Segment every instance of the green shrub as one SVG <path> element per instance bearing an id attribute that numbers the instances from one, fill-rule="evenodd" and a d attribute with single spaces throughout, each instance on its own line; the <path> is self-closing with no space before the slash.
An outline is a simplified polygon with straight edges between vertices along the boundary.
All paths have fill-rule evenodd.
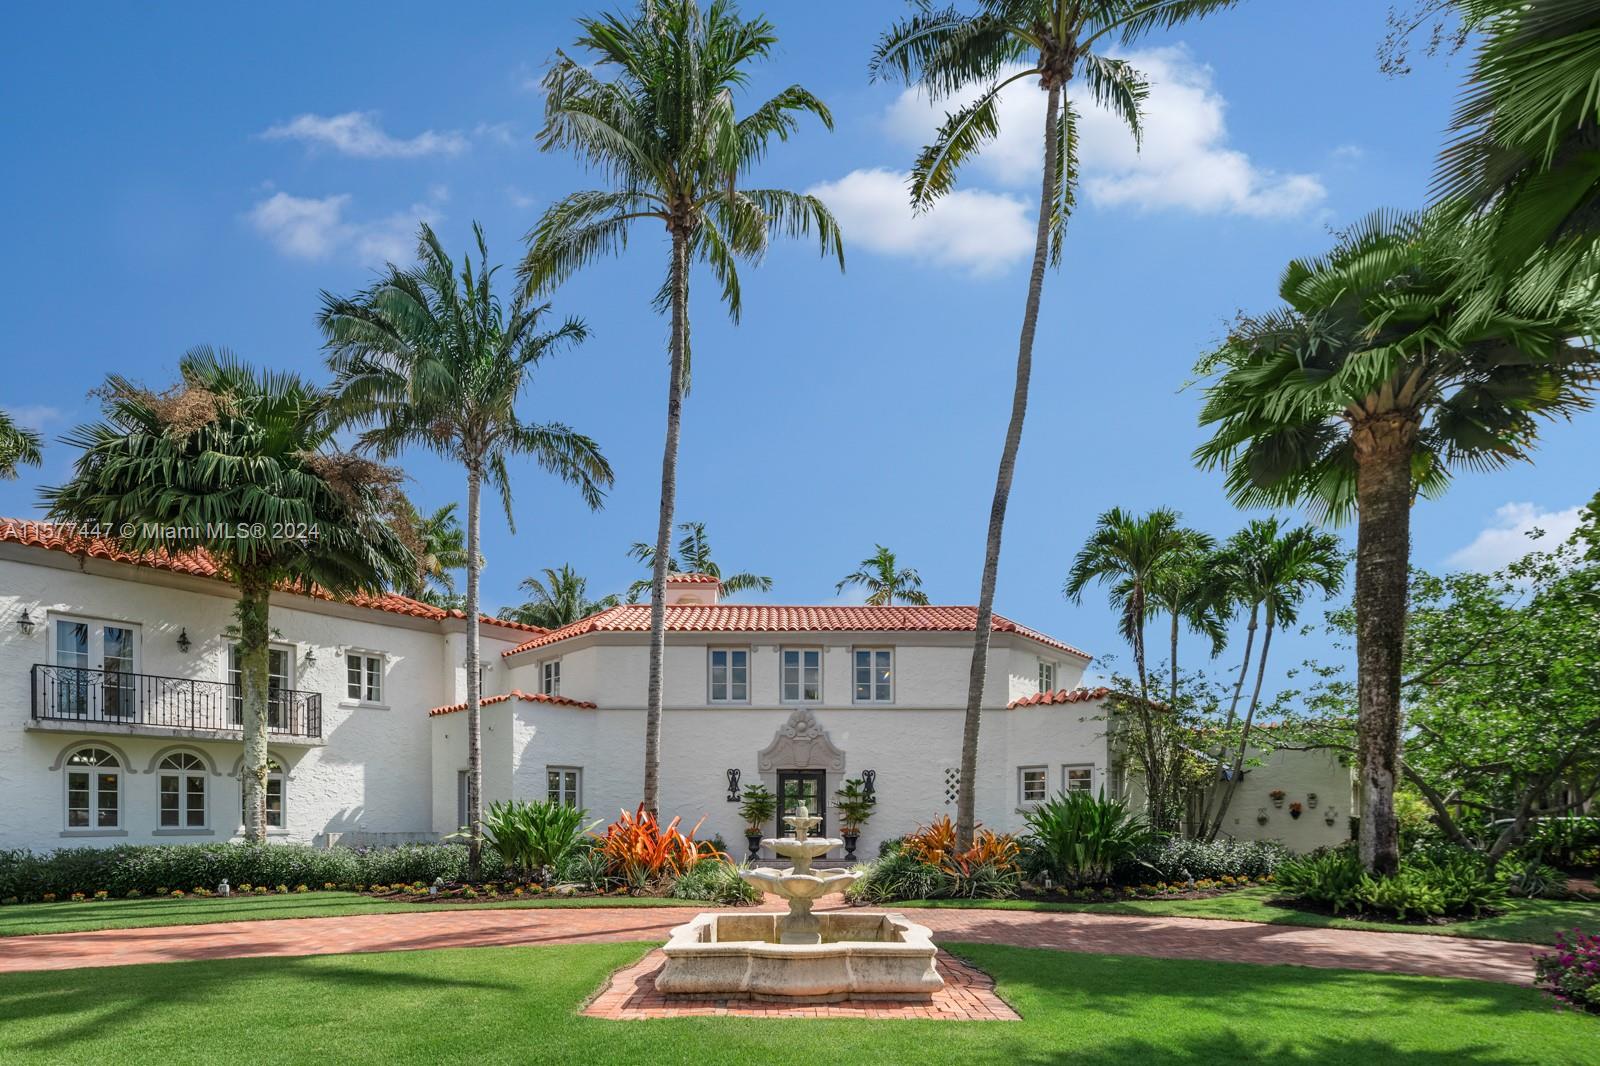
<path id="1" fill-rule="evenodd" d="M 948 898 L 954 895 L 956 878 L 940 867 L 923 862 L 912 856 L 897 851 L 865 867 L 862 876 L 846 890 L 847 899 L 857 902 L 879 904 L 900 900 Z"/>
<path id="2" fill-rule="evenodd" d="M 1016 896 L 1021 885 L 1022 869 L 1014 862 L 981 862 L 958 868 L 951 879 L 950 894 L 955 897 L 971 899 L 1002 899 Z"/>
<path id="3" fill-rule="evenodd" d="M 587 830 L 599 822 L 584 826 L 587 811 L 555 801 L 543 800 L 530 802 L 513 800 L 492 803 L 484 815 L 485 838 L 505 867 L 523 876 L 537 875 L 546 868 L 556 868 L 581 846 Z"/>
<path id="4" fill-rule="evenodd" d="M 1447 915 L 1479 917 L 1502 909 L 1507 901 L 1507 887 L 1505 879 L 1489 874 L 1484 863 L 1478 856 L 1458 851 L 1451 855 L 1408 867 L 1419 873 L 1428 885 L 1440 892 L 1442 913 Z"/>
<path id="5" fill-rule="evenodd" d="M 1459 852 L 1447 859 L 1406 863 L 1396 875 L 1385 878 L 1371 878 L 1352 849 L 1344 848 L 1320 855 L 1289 859 L 1281 864 L 1276 875 L 1277 884 L 1287 897 L 1327 907 L 1335 914 L 1350 912 L 1398 919 L 1444 916 L 1479 916 L 1496 910 L 1506 902 L 1506 885 L 1488 874 L 1477 857 Z"/>
<path id="6" fill-rule="evenodd" d="M 1538 822 L 1524 847 L 1525 851 L 1551 865 L 1569 869 L 1575 867 L 1581 854 L 1600 845 L 1600 817 L 1583 816 L 1544 819 Z"/>
<path id="7" fill-rule="evenodd" d="M 1129 863 L 1151 840 L 1150 830 L 1119 800 L 1092 796 L 1086 792 L 1062 792 L 1035 807 L 1026 817 L 1027 830 L 1022 842 L 1023 866 L 1031 880 L 1039 880 L 1047 873 L 1062 887 L 1107 884 L 1118 867 Z"/>
<path id="8" fill-rule="evenodd" d="M 756 887 L 743 880 L 738 866 L 720 859 L 703 859 L 693 865 L 675 880 L 670 893 L 673 898 L 711 902 L 721 905 L 753 904 L 761 900 L 762 894 Z"/>
<path id="9" fill-rule="evenodd" d="M 1524 898 L 1563 898 L 1566 894 L 1566 874 L 1534 857 L 1505 867 L 1507 871 L 1505 885 L 1508 894 Z"/>
<path id="10" fill-rule="evenodd" d="M 1290 859 L 1280 864 L 1275 876 L 1278 887 L 1289 897 L 1330 908 L 1335 914 L 1359 908 L 1363 883 L 1368 877 L 1357 856 L 1347 848 L 1322 854 Z"/>
<path id="11" fill-rule="evenodd" d="M 1144 883 L 1150 881 L 1186 882 L 1191 879 L 1258 878 L 1273 875 L 1290 853 L 1283 846 L 1274 842 L 1240 841 L 1223 838 L 1212 842 L 1176 837 L 1150 839 L 1116 870 L 1116 880 L 1120 883 Z"/>
<path id="12" fill-rule="evenodd" d="M 609 888 L 613 880 L 609 875 L 607 858 L 592 842 L 582 843 L 556 867 L 555 878 L 559 883 L 575 884 L 588 891 L 603 891 Z"/>

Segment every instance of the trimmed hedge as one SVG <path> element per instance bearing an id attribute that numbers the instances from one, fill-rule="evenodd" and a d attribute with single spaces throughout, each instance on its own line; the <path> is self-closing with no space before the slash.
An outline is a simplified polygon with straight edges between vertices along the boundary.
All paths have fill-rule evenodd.
<path id="1" fill-rule="evenodd" d="M 90 894 L 103 889 L 116 898 L 132 891 L 151 893 L 160 888 L 191 890 L 195 887 L 213 889 L 225 878 L 234 887 L 245 883 L 263 885 L 382 884 L 464 880 L 467 872 L 467 848 L 457 844 L 408 845 L 380 848 L 322 848 L 293 844 L 213 843 L 70 848 L 39 854 L 22 850 L 0 851 L 0 899 L 38 900 L 46 892 L 65 898 L 75 891 Z"/>

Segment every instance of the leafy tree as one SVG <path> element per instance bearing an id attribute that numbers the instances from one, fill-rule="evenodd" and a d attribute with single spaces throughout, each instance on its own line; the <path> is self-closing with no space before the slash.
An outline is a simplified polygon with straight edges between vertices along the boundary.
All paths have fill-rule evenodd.
<path id="1" fill-rule="evenodd" d="M 769 56 L 778 39 L 766 19 L 742 19 L 733 4 L 717 0 L 703 10 L 695 0 L 642 0 L 634 14 L 581 19 L 577 46 L 588 53 L 589 63 L 558 53 L 543 82 L 546 105 L 540 148 L 567 151 L 609 177 L 612 188 L 575 192 L 551 206 L 533 229 L 522 275 L 531 290 L 546 290 L 601 256 L 622 252 L 635 222 L 653 220 L 664 228 L 671 244 L 667 275 L 655 303 L 671 315 L 666 427 L 657 536 L 654 544 L 643 800 L 646 811 L 657 809 L 665 628 L 664 595 L 674 514 L 681 413 L 690 360 L 689 289 L 691 262 L 705 263 L 720 286 L 722 302 L 736 322 L 741 310 L 738 260 L 759 261 L 772 236 L 817 236 L 822 254 L 834 253 L 843 269 L 843 252 L 835 219 L 818 198 L 782 189 L 745 187 L 745 179 L 776 139 L 785 142 L 798 127 L 798 116 L 810 112 L 831 129 L 832 117 L 821 101 L 799 85 L 789 86 L 742 117 L 735 116 L 734 94 L 746 86 L 750 65 Z"/>
<path id="2" fill-rule="evenodd" d="M 38 433 L 17 424 L 9 413 L 0 409 L 0 478 L 11 479 L 16 477 L 19 466 L 39 466 L 42 462 L 41 439 Z"/>
<path id="3" fill-rule="evenodd" d="M 1589 405 L 1597 353 L 1569 338 L 1593 336 L 1599 323 L 1595 298 L 1578 294 L 1537 314 L 1510 306 L 1500 290 L 1474 291 L 1476 235 L 1438 215 L 1376 215 L 1344 234 L 1329 255 L 1290 262 L 1280 286 L 1283 309 L 1239 321 L 1222 347 L 1197 368 L 1211 380 L 1200 419 L 1215 435 L 1194 453 L 1202 467 L 1225 467 L 1227 489 L 1236 502 L 1247 506 L 1307 503 L 1323 516 L 1339 520 L 1354 511 L 1358 519 L 1356 590 L 1363 794 L 1360 851 L 1369 870 L 1386 875 L 1398 869 L 1398 837 L 1393 805 L 1400 745 L 1400 684 L 1411 510 L 1415 496 L 1442 493 L 1453 465 L 1492 469 L 1528 455 L 1541 417 L 1558 417 Z"/>
<path id="4" fill-rule="evenodd" d="M 453 571 L 466 568 L 465 533 L 456 515 L 458 505 L 454 502 L 444 505 L 426 516 L 421 515 L 409 498 L 399 496 L 389 522 L 416 558 L 416 568 L 396 586 L 403 595 L 441 606 L 455 598 L 456 589 Z"/>
<path id="5" fill-rule="evenodd" d="M 539 322 L 549 309 L 520 292 L 507 307 L 494 295 L 483 230 L 474 224 L 477 264 L 468 255 L 459 274 L 430 227 L 420 226 L 417 267 L 406 271 L 391 265 L 372 286 L 350 299 L 324 293 L 319 322 L 326 338 L 339 412 L 351 424 L 368 426 L 360 435 L 360 446 L 386 458 L 418 445 L 460 464 L 466 472 L 466 652 L 469 846 L 472 869 L 478 870 L 482 843 L 482 792 L 480 698 L 480 491 L 485 482 L 498 489 L 508 524 L 515 531 L 508 461 L 522 455 L 576 487 L 589 507 L 598 509 L 614 475 L 594 441 L 558 422 L 525 423 L 517 410 L 537 363 L 588 335 L 581 321 L 570 319 L 553 331 L 540 331 Z"/>
<path id="6" fill-rule="evenodd" d="M 1120 117 L 1138 141 L 1147 83 L 1128 61 L 1105 54 L 1109 45 L 1130 46 L 1150 33 L 1232 6 L 1235 0 L 979 0 L 974 11 L 935 7 L 931 0 L 912 0 L 913 14 L 892 26 L 880 39 L 870 67 L 873 78 L 895 78 L 917 86 L 932 102 L 957 99 L 976 88 L 976 96 L 950 112 L 911 168 L 910 201 L 917 211 L 927 210 L 954 188 L 960 168 L 999 134 L 999 95 L 1011 85 L 1033 79 L 1046 95 L 1036 239 L 1022 319 L 1010 416 L 992 498 L 978 606 L 963 737 L 956 830 L 961 848 L 971 847 L 974 832 L 977 749 L 992 623 L 993 602 L 1004 523 L 1029 394 L 1033 349 L 1047 263 L 1059 264 L 1067 218 L 1072 208 L 1077 174 L 1077 114 L 1065 91 L 1077 76 L 1091 99 Z"/>
<path id="7" fill-rule="evenodd" d="M 929 602 L 927 595 L 921 591 L 922 582 L 917 571 L 909 567 L 899 567 L 894 553 L 879 543 L 873 555 L 861 561 L 857 569 L 836 584 L 836 592 L 842 592 L 847 586 L 863 587 L 870 591 L 865 604 L 876 606 L 892 605 L 897 599 L 906 604 L 925 605 Z"/>
<path id="8" fill-rule="evenodd" d="M 327 394 L 289 372 L 255 371 L 227 353 L 196 347 L 179 360 L 180 383 L 158 394 L 112 374 L 100 392 L 104 421 L 77 428 L 64 442 L 82 450 L 69 483 L 40 493 L 52 519 L 120 527 L 122 547 L 134 552 L 205 552 L 236 587 L 242 707 L 245 835 L 250 843 L 264 840 L 269 680 L 270 593 L 279 588 L 336 595 L 379 592 L 413 569 L 414 559 L 384 519 L 400 477 L 397 471 L 333 449 L 336 428 Z"/>
<path id="9" fill-rule="evenodd" d="M 587 580 L 566 563 L 558 569 L 544 568 L 542 577 L 527 577 L 519 584 L 519 588 L 530 595 L 530 599 L 518 607 L 502 609 L 499 613 L 500 618 L 551 629 L 556 629 L 621 603 L 619 596 L 607 595 L 592 601 L 587 596 Z"/>
<path id="10" fill-rule="evenodd" d="M 682 535 L 677 546 L 677 556 L 667 556 L 665 567 L 667 573 L 702 573 L 718 578 L 721 583 L 721 595 L 733 595 L 750 590 L 771 591 L 773 578 L 744 570 L 725 575 L 714 558 L 704 522 L 681 522 L 678 527 Z M 655 546 L 642 542 L 635 542 L 629 550 L 629 556 L 640 561 L 652 571 L 652 577 L 633 582 L 628 589 L 628 602 L 633 603 L 653 589 L 657 555 Z"/>

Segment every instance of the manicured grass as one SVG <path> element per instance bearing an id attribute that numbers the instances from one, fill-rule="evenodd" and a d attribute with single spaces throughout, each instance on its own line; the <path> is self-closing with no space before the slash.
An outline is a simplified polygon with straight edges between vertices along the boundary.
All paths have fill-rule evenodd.
<path id="1" fill-rule="evenodd" d="M 1581 927 L 1589 931 L 1600 929 L 1600 901 L 1512 900 L 1503 915 L 1438 925 L 1420 925 L 1357 920 L 1301 910 L 1274 901 L 1278 891 L 1270 887 L 1254 887 L 1203 899 L 1141 899 L 1088 904 L 1011 900 L 933 900 L 897 902 L 895 908 L 969 908 L 1173 916 L 1321 927 L 1423 933 L 1540 944 L 1550 944 L 1556 931 Z"/>
<path id="2" fill-rule="evenodd" d="M 152 898 L 22 904 L 0 907 L 0 937 L 49 933 L 271 919 L 327 917 L 338 915 L 469 909 L 669 906 L 706 908 L 713 905 L 683 900 L 622 896 L 501 900 L 470 904 L 445 903 L 431 904 L 392 901 L 350 892 L 322 891 L 303 894 L 218 898 Z"/>
<path id="3" fill-rule="evenodd" d="M 1289 1066 L 1398 1063 L 1408 1066 L 1496 1066 L 1595 1062 L 1600 1019 L 1555 1011 L 1533 990 L 1489 983 L 1284 967 L 1085 955 L 989 945 L 952 946 L 990 973 L 1024 1020 L 1010 1023 L 710 1018 L 617 1022 L 585 1018 L 575 1013 L 612 970 L 637 958 L 646 945 L 605 945 L 437 950 L 365 955 L 230 960 L 0 976 L 0 1060 L 10 1064 L 236 1062 L 279 1063 L 651 1063 L 736 1064 L 799 1061 L 894 1063 L 1206 1064 L 1268 1061 Z"/>

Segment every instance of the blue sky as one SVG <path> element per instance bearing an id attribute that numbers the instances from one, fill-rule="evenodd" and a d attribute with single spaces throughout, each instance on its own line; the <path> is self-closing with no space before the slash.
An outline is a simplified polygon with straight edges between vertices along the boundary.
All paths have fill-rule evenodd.
<path id="1" fill-rule="evenodd" d="M 319 290 L 354 292 L 386 258 L 407 255 L 417 218 L 429 218 L 452 249 L 465 250 L 472 219 L 485 224 L 494 257 L 514 264 L 531 223 L 553 199 L 600 181 L 532 144 L 541 114 L 537 75 L 592 3 L 474 4 L 469 19 L 418 4 L 32 6 L 11 12 L 0 71 L 7 107 L 0 195 L 10 205 L 1 403 L 53 437 L 96 412 L 85 394 L 110 369 L 163 385 L 185 348 L 209 342 L 261 363 L 322 374 L 314 315 Z M 846 273 L 803 246 L 780 246 L 744 275 L 745 319 L 732 327 L 702 282 L 694 309 L 696 371 L 680 459 L 679 516 L 707 521 L 721 562 L 773 575 L 773 602 L 835 602 L 833 584 L 882 541 L 919 569 L 936 602 L 974 602 L 993 473 L 1007 410 L 1036 176 L 1034 88 L 1014 89 L 1003 139 L 936 213 L 913 222 L 897 183 L 935 119 L 924 104 L 864 75 L 875 36 L 900 4 L 747 4 L 774 19 L 782 41 L 742 104 L 798 81 L 833 107 L 835 132 L 813 125 L 771 154 L 760 181 L 819 191 L 845 223 Z M 998 610 L 1099 654 L 1122 650 L 1100 596 L 1072 606 L 1058 592 L 1071 558 L 1103 508 L 1175 505 L 1193 525 L 1223 536 L 1246 520 L 1188 457 L 1201 438 L 1187 371 L 1238 309 L 1267 307 L 1285 261 L 1326 248 L 1329 231 L 1378 206 L 1420 206 L 1463 64 L 1426 60 L 1406 79 L 1384 78 L 1375 60 L 1388 0 L 1314 4 L 1256 2 L 1140 46 L 1137 57 L 1156 82 L 1144 154 L 1101 119 L 1085 123 L 1084 189 L 1062 268 L 1048 276 L 1030 411 L 1002 556 Z M 623 260 L 599 264 L 554 294 L 555 312 L 585 318 L 593 338 L 540 370 L 524 408 L 531 417 L 562 420 L 598 438 L 619 474 L 601 514 L 530 466 L 516 470 L 516 536 L 486 510 L 487 605 L 513 602 L 520 577 L 568 561 L 590 577 L 593 592 L 623 589 L 640 571 L 625 549 L 654 533 L 663 415 L 665 326 L 648 305 L 666 265 L 664 235 L 640 230 Z M 1537 520 L 1558 529 L 1594 490 L 1594 416 L 1548 430 L 1536 463 L 1489 475 L 1463 474 L 1446 498 L 1417 507 L 1414 558 L 1421 566 L 1486 565 L 1516 548 L 1516 529 Z M 37 486 L 62 480 L 73 454 L 52 444 L 44 469 L 0 486 L 0 514 L 34 514 Z M 461 496 L 458 472 L 418 454 L 403 463 L 425 509 Z"/>

